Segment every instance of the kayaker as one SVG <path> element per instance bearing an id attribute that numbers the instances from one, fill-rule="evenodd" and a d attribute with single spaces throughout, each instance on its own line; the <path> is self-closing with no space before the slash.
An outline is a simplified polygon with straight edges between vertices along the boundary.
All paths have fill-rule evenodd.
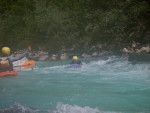
<path id="1" fill-rule="evenodd" d="M 28 51 L 32 50 L 31 49 L 31 47 L 29 47 L 27 51 L 20 55 L 15 57 L 10 55 L 10 48 L 8 47 L 3 47 L 2 50 L 2 57 L 0 59 L 0 72 L 8 71 L 12 71 L 13 69 L 13 62 L 19 60 L 28 55 Z"/>
<path id="2" fill-rule="evenodd" d="M 80 64 L 81 65 L 82 64 L 78 57 L 77 56 L 73 56 L 71 64 Z"/>

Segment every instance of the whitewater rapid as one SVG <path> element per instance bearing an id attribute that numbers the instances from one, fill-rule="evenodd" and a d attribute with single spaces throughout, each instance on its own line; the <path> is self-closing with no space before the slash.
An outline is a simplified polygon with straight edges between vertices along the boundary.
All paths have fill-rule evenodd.
<path id="1" fill-rule="evenodd" d="M 150 63 L 148 62 L 133 64 L 127 60 L 127 57 L 123 57 L 109 56 L 110 57 L 97 58 L 81 59 L 83 63 L 82 68 L 67 68 L 70 62 L 71 61 L 55 61 L 37 62 L 37 66 L 34 70 L 24 71 L 19 72 L 19 76 L 15 77 L 8 77 L 0 78 L 0 113 L 56 113 L 127 113 L 131 112 L 142 113 L 146 113 L 150 112 Z"/>

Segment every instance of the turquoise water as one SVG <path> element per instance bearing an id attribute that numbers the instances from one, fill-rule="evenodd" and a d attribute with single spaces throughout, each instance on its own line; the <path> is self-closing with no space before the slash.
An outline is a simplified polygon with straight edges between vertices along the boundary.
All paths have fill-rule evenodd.
<path id="1" fill-rule="evenodd" d="M 33 70 L 25 71 L 21 71 L 17 77 L 4 77 L 0 78 L 0 113 L 56 113 L 150 113 L 150 63 L 139 63 L 134 65 L 127 61 L 127 57 L 120 57 L 110 56 L 112 57 L 87 59 L 83 59 L 83 66 L 80 68 L 67 68 L 69 61 L 57 61 L 37 62 L 37 67 Z"/>

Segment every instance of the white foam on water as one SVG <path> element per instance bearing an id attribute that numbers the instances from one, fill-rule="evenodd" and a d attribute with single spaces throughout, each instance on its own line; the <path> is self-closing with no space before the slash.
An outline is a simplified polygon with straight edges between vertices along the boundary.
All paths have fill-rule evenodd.
<path id="1" fill-rule="evenodd" d="M 54 110 L 50 109 L 37 109 L 29 107 L 25 105 L 23 105 L 19 103 L 16 103 L 7 108 L 0 109 L 0 113 L 121 113 L 121 112 L 105 111 L 101 111 L 97 108 L 92 108 L 87 106 L 83 107 L 76 105 L 72 105 L 60 103 L 57 104 L 55 109 Z"/>
<path id="2" fill-rule="evenodd" d="M 82 64 L 81 68 L 66 68 L 70 65 L 69 64 L 65 65 L 51 66 L 49 67 L 37 68 L 34 70 L 42 74 L 57 73 L 57 74 L 61 73 L 76 74 L 89 75 L 93 75 L 99 73 L 105 73 L 109 75 L 119 75 L 117 74 L 126 75 L 128 73 L 134 73 L 136 74 L 137 72 L 142 74 L 144 72 L 145 74 L 145 71 L 149 72 L 150 70 L 150 65 L 148 64 L 136 64 L 134 65 L 127 61 L 127 57 L 118 57 L 112 56 L 107 59 L 101 59 L 94 61 L 90 61 L 89 63 L 83 62 L 83 66 Z"/>
<path id="3" fill-rule="evenodd" d="M 75 105 L 63 104 L 59 103 L 56 107 L 56 112 L 61 113 L 99 113 L 99 111 L 96 107 L 95 109 L 88 107 L 82 107 Z"/>
<path id="4" fill-rule="evenodd" d="M 120 113 L 118 112 L 113 112 L 105 111 L 101 111 L 97 108 L 92 108 L 87 106 L 83 107 L 76 105 L 72 105 L 66 104 L 58 103 L 56 107 L 56 111 L 53 113 Z"/>

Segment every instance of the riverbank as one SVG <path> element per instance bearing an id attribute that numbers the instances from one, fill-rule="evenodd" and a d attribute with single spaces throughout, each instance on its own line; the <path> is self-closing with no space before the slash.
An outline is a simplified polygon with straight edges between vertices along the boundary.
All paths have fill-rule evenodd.
<path id="1" fill-rule="evenodd" d="M 123 44 L 119 46 L 104 44 L 100 44 L 91 46 L 83 47 L 77 47 L 67 48 L 63 47 L 61 50 L 57 51 L 52 50 L 45 48 L 41 48 L 37 50 L 33 49 L 29 56 L 30 59 L 33 59 L 37 61 L 45 61 L 50 60 L 48 61 L 62 60 L 73 59 L 71 58 L 75 55 L 79 57 L 79 58 L 83 58 L 100 57 L 112 55 L 115 55 L 119 56 L 124 55 L 128 55 L 129 57 L 129 61 L 146 61 L 150 61 L 150 58 L 148 58 L 150 55 L 150 45 L 144 45 L 137 43 L 133 43 L 131 44 Z M 22 53 L 23 51 L 24 50 L 14 51 L 13 55 L 16 56 Z M 137 57 L 139 58 L 136 58 Z"/>

